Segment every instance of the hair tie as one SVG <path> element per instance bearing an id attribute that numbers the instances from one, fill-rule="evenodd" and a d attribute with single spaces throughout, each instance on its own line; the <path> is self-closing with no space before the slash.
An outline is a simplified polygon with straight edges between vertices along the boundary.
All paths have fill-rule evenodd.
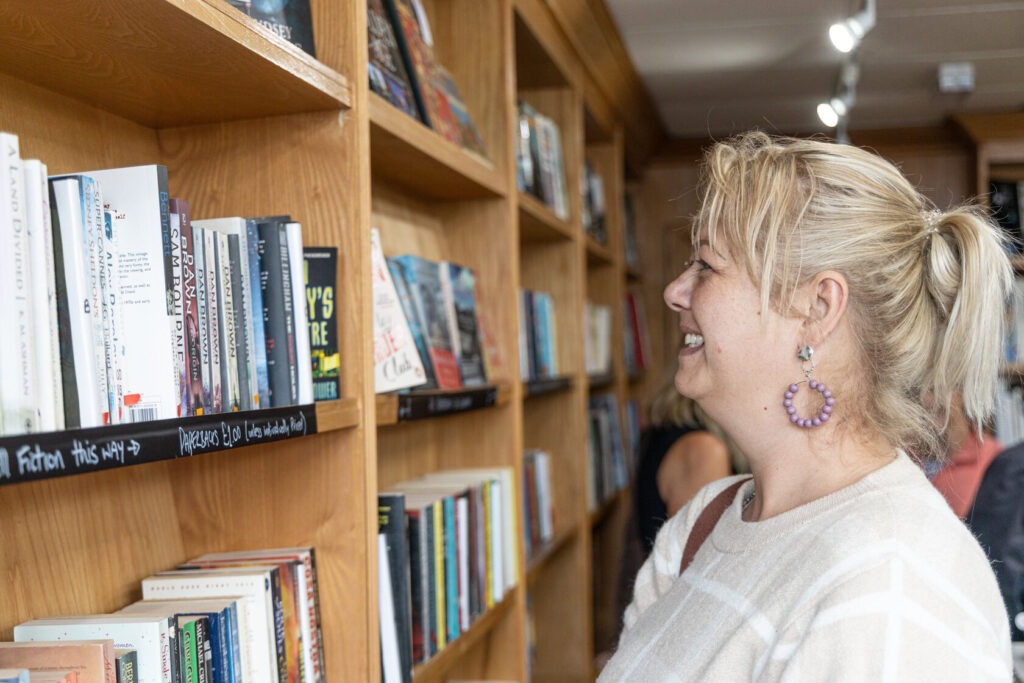
<path id="1" fill-rule="evenodd" d="M 942 212 L 937 209 L 922 211 L 923 222 L 924 220 L 926 234 L 939 234 L 939 224 L 942 218 Z"/>

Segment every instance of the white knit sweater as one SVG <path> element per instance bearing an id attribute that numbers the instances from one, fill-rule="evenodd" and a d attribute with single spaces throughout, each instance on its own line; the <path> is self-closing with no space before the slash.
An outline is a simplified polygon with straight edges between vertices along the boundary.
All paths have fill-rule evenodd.
<path id="1" fill-rule="evenodd" d="M 661 528 L 653 551 L 638 574 L 618 649 L 600 676 L 600 682 L 732 681 L 1011 681 L 1012 675 L 1008 621 L 993 573 L 979 545 L 918 468 L 902 451 L 893 462 L 849 487 L 760 523 L 741 521 L 741 501 L 754 484 L 746 482 L 683 576 L 677 577 L 682 552 L 691 527 L 706 504 L 735 478 L 712 483 Z"/>

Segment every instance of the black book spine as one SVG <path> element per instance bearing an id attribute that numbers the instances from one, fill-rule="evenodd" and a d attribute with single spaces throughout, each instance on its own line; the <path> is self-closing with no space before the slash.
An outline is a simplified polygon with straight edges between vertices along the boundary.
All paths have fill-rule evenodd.
<path id="1" fill-rule="evenodd" d="M 379 531 L 385 534 L 390 571 L 396 626 L 403 683 L 411 683 L 412 657 L 412 611 L 410 595 L 410 558 L 404 494 L 398 493 L 380 493 L 378 499 Z"/>
<path id="2" fill-rule="evenodd" d="M 258 224 L 258 251 L 260 259 L 260 285 L 263 302 L 263 316 L 265 329 L 267 364 L 271 406 L 278 407 L 290 404 L 290 382 L 288 370 L 289 363 L 285 322 L 284 295 L 285 283 L 282 276 L 280 242 L 277 222 L 265 222 Z"/>

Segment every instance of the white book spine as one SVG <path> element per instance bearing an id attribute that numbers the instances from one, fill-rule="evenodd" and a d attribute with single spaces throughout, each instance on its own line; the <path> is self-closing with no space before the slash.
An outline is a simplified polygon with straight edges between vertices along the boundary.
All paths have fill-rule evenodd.
<path id="1" fill-rule="evenodd" d="M 87 278 L 85 266 L 84 245 L 81 238 L 84 219 L 82 207 L 82 190 L 80 177 L 56 178 L 52 182 L 56 205 L 64 275 L 74 369 L 73 383 L 76 389 L 78 406 L 77 426 L 87 428 L 101 425 L 103 408 L 95 389 L 97 370 L 94 349 L 95 343 L 90 315 L 88 309 Z"/>
<path id="2" fill-rule="evenodd" d="M 102 423 L 109 423 L 112 406 L 113 394 L 109 391 L 108 376 L 110 369 L 107 362 L 107 343 L 104 325 L 102 297 L 103 279 L 102 266 L 103 262 L 102 245 L 104 226 L 102 191 L 99 182 L 88 176 L 83 176 L 84 199 L 83 208 L 84 221 L 82 237 L 84 244 L 84 256 L 86 261 L 89 310 L 93 333 L 95 361 L 97 370 L 95 390 L 103 410 Z"/>
<path id="3" fill-rule="evenodd" d="M 211 361 L 209 327 L 209 315 L 207 309 L 205 251 L 205 229 L 193 224 L 193 235 L 194 267 L 196 286 L 197 322 L 200 352 L 200 360 L 201 380 L 203 385 L 201 410 L 194 410 L 195 414 L 200 415 L 206 412 L 211 412 L 212 398 Z"/>
<path id="4" fill-rule="evenodd" d="M 16 134 L 0 133 L 0 193 L 0 299 L 0 322 L 3 333 L 0 337 L 0 401 L 2 405 L 3 433 L 8 435 L 28 433 L 38 429 L 38 413 L 35 406 L 35 369 L 32 330 L 32 315 L 29 237 L 26 223 L 24 179 L 19 152 L 19 142 Z"/>
<path id="5" fill-rule="evenodd" d="M 221 378 L 223 397 L 223 412 L 232 412 L 240 409 L 238 366 L 238 341 L 235 316 L 234 290 L 232 280 L 232 265 L 229 253 L 228 234 L 217 231 L 216 236 L 216 258 L 219 311 L 221 322 Z"/>
<path id="6" fill-rule="evenodd" d="M 215 231 L 206 230 L 203 235 L 204 239 L 204 257 L 206 264 L 206 288 L 210 365 L 211 388 L 210 392 L 211 398 L 210 408 L 212 413 L 219 413 L 224 410 L 223 403 L 221 364 L 222 360 L 221 349 L 222 325 L 218 300 L 218 277 L 216 265 L 216 248 L 217 240 Z"/>
<path id="7" fill-rule="evenodd" d="M 170 302 L 172 307 L 172 312 L 169 321 L 174 352 L 175 370 L 178 376 L 179 395 L 178 393 L 179 414 L 183 416 L 188 415 L 188 381 L 186 375 L 186 347 L 183 306 L 182 252 L 181 245 L 181 215 L 171 210 L 169 215 L 172 274 L 173 285 Z"/>
<path id="8" fill-rule="evenodd" d="M 101 271 L 103 275 L 101 280 L 102 294 L 102 311 L 104 327 L 104 350 L 107 372 L 108 393 L 111 397 L 109 423 L 118 425 L 123 419 L 123 376 L 121 367 L 123 344 L 122 340 L 123 326 L 120 303 L 120 261 L 115 236 L 117 230 L 124 227 L 108 204 L 104 205 L 104 214 L 103 235 L 100 241 L 102 253 Z"/>
<path id="9" fill-rule="evenodd" d="M 312 367 L 311 360 L 312 355 L 309 331 L 309 314 L 305 286 L 306 279 L 301 224 L 294 222 L 285 224 L 289 256 L 295 331 L 297 373 L 298 389 L 298 403 L 303 404 L 313 403 Z"/>
<path id="10" fill-rule="evenodd" d="M 63 430 L 65 425 L 56 302 L 55 271 L 50 200 L 46 165 L 35 159 L 23 161 L 27 221 L 30 241 L 33 325 L 36 352 L 35 385 L 40 420 L 39 429 L 44 432 Z"/>

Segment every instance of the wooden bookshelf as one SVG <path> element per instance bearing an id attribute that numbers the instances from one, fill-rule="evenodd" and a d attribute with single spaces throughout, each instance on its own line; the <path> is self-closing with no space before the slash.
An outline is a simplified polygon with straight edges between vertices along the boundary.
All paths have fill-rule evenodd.
<path id="1" fill-rule="evenodd" d="M 49 615 L 113 611 L 140 597 L 140 579 L 206 552 L 301 545 L 316 546 L 327 677 L 338 682 L 380 680 L 377 580 L 377 493 L 398 482 L 448 468 L 509 466 L 520 486 L 525 448 L 542 448 L 550 454 L 556 534 L 528 566 L 517 537 L 518 584 L 463 635 L 413 672 L 418 683 L 452 679 L 592 680 L 596 617 L 609 611 L 594 595 L 612 595 L 610 541 L 588 511 L 588 398 L 597 389 L 627 397 L 622 364 L 621 309 L 628 273 L 622 255 L 621 215 L 626 146 L 622 108 L 594 76 L 568 34 L 564 18 L 587 4 L 573 0 L 423 0 L 439 61 L 451 72 L 482 136 L 487 155 L 471 154 L 369 92 L 366 3 L 312 1 L 317 58 L 277 38 L 222 0 L 99 0 L 87 3 L 8 0 L 0 10 L 0 129 L 18 134 L 23 156 L 43 159 L 52 174 L 154 163 L 167 165 L 171 195 L 189 200 L 194 218 L 288 214 L 302 223 L 305 244 L 338 247 L 337 325 L 342 362 L 342 399 L 294 408 L 290 417 L 275 411 L 46 436 L 53 445 L 80 438 L 144 441 L 149 463 L 0 485 L 0 571 L 10 586 L 0 593 L 0 639 L 10 639 L 16 623 Z M 478 295 L 504 367 L 483 389 L 374 395 L 369 249 L 371 226 L 379 229 L 385 255 L 411 254 L 468 265 L 476 272 Z M 528 102 L 560 125 L 569 209 L 567 219 L 516 187 L 515 145 L 518 100 Z M 522 287 L 551 293 L 556 311 L 558 376 L 534 382 L 520 381 L 518 296 Z M 182 431 L 284 417 L 308 426 L 282 439 L 197 449 L 190 458 L 157 437 Z M 613 371 L 596 386 L 584 367 L 583 310 L 588 298 L 613 308 Z M 606 187 L 610 241 L 600 246 L 583 235 L 580 183 L 584 158 L 601 167 Z M 603 509 L 610 520 L 624 508 L 619 496 Z M 528 630 L 537 633 L 534 659 L 528 663 Z M 0 448 L 19 449 L 15 442 L 0 438 Z M 594 569 L 595 547 L 601 549 L 601 566 Z"/>

